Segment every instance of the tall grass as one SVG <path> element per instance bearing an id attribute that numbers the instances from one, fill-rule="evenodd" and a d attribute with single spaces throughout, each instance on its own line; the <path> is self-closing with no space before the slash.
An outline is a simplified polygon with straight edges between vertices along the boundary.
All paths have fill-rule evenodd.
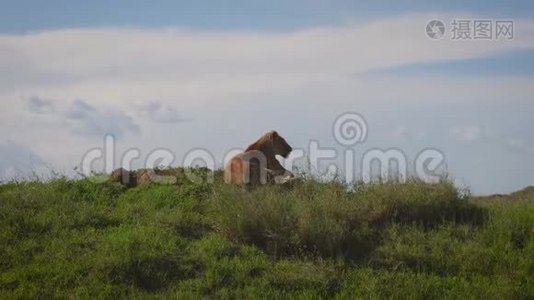
<path id="1" fill-rule="evenodd" d="M 534 191 L 530 189 L 504 197 L 476 198 L 460 192 L 448 181 L 430 185 L 416 181 L 359 185 L 348 188 L 340 183 L 306 180 L 291 187 L 267 186 L 248 191 L 222 184 L 218 177 L 213 184 L 182 181 L 175 185 L 153 185 L 128 188 L 112 183 L 96 184 L 87 179 L 77 180 L 58 179 L 47 182 L 20 182 L 0 185 L 0 298 L 56 297 L 69 298 L 113 297 L 216 298 L 432 298 L 504 298 L 525 299 L 534 298 Z"/>
<path id="2" fill-rule="evenodd" d="M 467 223 L 474 225 L 481 223 L 484 217 L 484 209 L 468 202 L 448 181 L 433 186 L 416 181 L 392 184 L 386 183 L 358 186 L 348 192 L 346 187 L 338 183 L 321 183 L 313 181 L 307 181 L 289 190 L 279 187 L 266 187 L 255 190 L 251 193 L 241 192 L 234 187 L 224 187 L 212 196 L 213 217 L 221 225 L 221 229 L 229 239 L 254 244 L 272 255 L 296 255 L 304 253 L 315 254 L 327 257 L 338 257 L 352 259 L 363 259 L 380 241 L 381 233 L 389 224 L 419 225 L 423 228 L 437 227 L 447 222 L 456 224 Z"/>

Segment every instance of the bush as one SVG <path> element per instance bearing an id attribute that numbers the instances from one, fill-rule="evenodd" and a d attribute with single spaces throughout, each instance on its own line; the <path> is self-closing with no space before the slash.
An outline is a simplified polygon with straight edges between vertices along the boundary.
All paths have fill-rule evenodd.
<path id="1" fill-rule="evenodd" d="M 446 222 L 481 224 L 484 214 L 483 209 L 470 203 L 457 192 L 453 185 L 447 182 L 431 185 L 416 181 L 403 184 L 384 183 L 355 187 L 353 191 L 349 191 L 341 184 L 308 181 L 288 191 L 282 188 L 274 187 L 259 188 L 250 193 L 244 192 L 232 187 L 222 187 L 221 191 L 213 195 L 212 203 L 214 208 L 213 215 L 220 225 L 223 232 L 232 240 L 255 244 L 270 254 L 277 255 L 319 254 L 326 257 L 335 257 L 340 256 L 351 259 L 361 259 L 379 242 L 379 231 L 389 224 L 396 223 L 421 225 L 425 227 L 435 227 Z"/>

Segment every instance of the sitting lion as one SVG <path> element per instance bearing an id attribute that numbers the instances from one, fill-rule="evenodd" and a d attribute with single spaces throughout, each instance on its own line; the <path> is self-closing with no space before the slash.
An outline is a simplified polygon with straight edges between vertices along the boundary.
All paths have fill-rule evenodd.
<path id="1" fill-rule="evenodd" d="M 285 158 L 291 153 L 292 147 L 274 130 L 267 133 L 254 143 L 247 147 L 245 151 L 233 157 L 225 167 L 225 182 L 241 185 L 253 185 L 264 184 L 268 182 L 275 182 L 275 178 L 282 176 L 288 177 L 294 177 L 292 173 L 284 168 L 278 161 L 275 156 L 280 155 Z"/>

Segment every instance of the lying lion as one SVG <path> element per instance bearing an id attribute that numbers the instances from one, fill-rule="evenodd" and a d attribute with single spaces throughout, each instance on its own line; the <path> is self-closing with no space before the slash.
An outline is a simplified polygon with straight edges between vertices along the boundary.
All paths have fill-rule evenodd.
<path id="1" fill-rule="evenodd" d="M 247 147 L 245 151 L 233 157 L 225 167 L 225 182 L 241 185 L 255 185 L 269 183 L 283 183 L 294 177 L 293 174 L 282 166 L 278 161 L 275 156 L 280 155 L 286 159 L 292 150 L 292 147 L 274 130 L 267 133 L 254 143 Z"/>
<path id="2" fill-rule="evenodd" d="M 110 176 L 110 182 L 117 182 L 130 187 L 134 187 L 140 185 L 144 185 L 156 182 L 164 183 L 168 183 L 173 184 L 178 174 L 173 170 L 144 169 L 140 169 L 135 171 L 129 171 L 123 168 L 120 168 L 113 171 Z M 165 179 L 171 182 L 161 182 Z"/>
<path id="3" fill-rule="evenodd" d="M 120 183 L 126 186 L 131 187 L 155 183 L 160 184 L 180 184 L 186 181 L 190 181 L 188 170 L 183 168 L 153 169 L 140 169 L 133 171 L 129 171 L 122 168 L 120 168 L 113 171 L 110 175 L 110 181 Z M 201 166 L 200 168 L 190 169 L 189 172 L 196 171 L 195 176 L 203 180 L 208 180 L 209 175 L 212 171 L 209 169 Z"/>

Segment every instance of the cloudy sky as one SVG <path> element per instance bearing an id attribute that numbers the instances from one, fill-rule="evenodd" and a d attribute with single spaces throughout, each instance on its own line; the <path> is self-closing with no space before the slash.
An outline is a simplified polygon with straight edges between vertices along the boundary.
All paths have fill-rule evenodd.
<path id="1" fill-rule="evenodd" d="M 231 149 L 244 147 L 269 129 L 275 129 L 296 148 L 306 148 L 312 139 L 322 147 L 334 147 L 341 153 L 348 148 L 335 140 L 332 129 L 336 117 L 347 112 L 356 112 L 366 118 L 368 133 L 366 141 L 353 147 L 359 155 L 369 149 L 401 149 L 411 161 L 425 148 L 436 148 L 444 154 L 446 171 L 458 183 L 478 194 L 510 192 L 534 183 L 534 2 L 528 1 L 416 1 L 168 1 L 21 1 L 1 5 L 0 17 L 0 176 L 4 180 L 33 172 L 54 171 L 71 176 L 88 150 L 102 146 L 105 133 L 116 137 L 116 156 L 131 148 L 140 149 L 139 165 L 155 149 L 169 149 L 176 155 L 173 165 L 181 165 L 189 150 L 201 148 L 210 152 L 219 161 Z M 455 20 L 487 20 L 492 24 L 492 38 L 475 40 L 473 27 L 469 39 L 454 39 Z M 435 19 L 443 21 L 446 30 L 440 39 L 430 39 L 426 33 L 427 22 Z M 513 36 L 495 36 L 498 20 L 513 20 Z"/>

